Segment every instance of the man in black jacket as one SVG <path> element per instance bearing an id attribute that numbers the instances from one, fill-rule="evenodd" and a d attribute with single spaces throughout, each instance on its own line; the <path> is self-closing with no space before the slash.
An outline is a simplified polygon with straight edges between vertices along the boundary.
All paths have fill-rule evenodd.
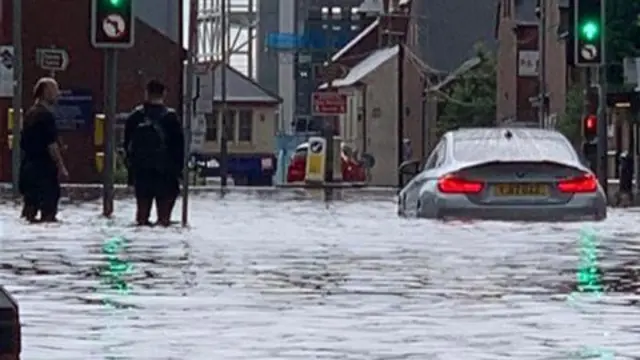
<path id="1" fill-rule="evenodd" d="M 134 186 L 137 206 L 136 221 L 138 225 L 150 225 L 149 218 L 152 205 L 155 199 L 158 225 L 169 226 L 171 222 L 171 214 L 179 192 L 179 181 L 184 163 L 184 139 L 181 124 L 175 110 L 169 108 L 164 104 L 165 86 L 158 81 L 152 80 L 146 86 L 146 99 L 143 104 L 135 108 L 126 120 L 123 146 L 126 154 L 130 184 Z"/>
<path id="2" fill-rule="evenodd" d="M 33 93 L 35 101 L 34 105 L 26 112 L 19 146 L 22 153 L 21 159 L 19 188 L 24 198 L 22 216 L 30 222 L 55 222 L 60 198 L 60 180 L 68 177 L 68 173 L 61 154 L 54 112 L 54 108 L 59 94 L 58 83 L 52 78 L 41 78 L 34 87 Z M 41 219 L 36 219 L 38 211 L 41 215 Z"/>

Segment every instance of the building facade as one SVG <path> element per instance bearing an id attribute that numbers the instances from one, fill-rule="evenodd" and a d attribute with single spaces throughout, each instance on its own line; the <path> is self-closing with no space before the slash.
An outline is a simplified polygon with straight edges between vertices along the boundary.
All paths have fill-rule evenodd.
<path id="1" fill-rule="evenodd" d="M 89 40 L 90 18 L 90 0 L 79 3 L 53 0 L 22 1 L 23 82 L 22 104 L 26 108 L 32 104 L 32 86 L 39 77 L 52 75 L 49 71 L 42 70 L 36 61 L 37 49 L 53 47 L 66 50 L 69 56 L 69 64 L 66 70 L 58 72 L 55 76 L 65 93 L 82 95 L 85 100 L 81 103 L 73 101 L 73 95 L 66 99 L 65 111 L 59 120 L 65 122 L 59 133 L 67 147 L 64 156 L 68 166 L 72 182 L 90 182 L 99 181 L 100 175 L 96 165 L 96 153 L 103 150 L 95 148 L 94 139 L 95 125 L 94 114 L 103 112 L 104 95 L 103 52 L 92 47 Z M 156 21 L 137 20 L 135 32 L 135 47 L 118 52 L 118 89 L 117 112 L 130 111 L 136 104 L 143 100 L 145 84 L 151 78 L 162 80 L 168 87 L 167 101 L 170 106 L 180 108 L 182 89 L 182 64 L 184 52 L 180 43 L 165 35 L 164 32 L 176 34 L 178 41 L 182 25 L 182 7 L 177 7 L 175 17 L 177 25 L 166 25 L 172 23 L 160 18 Z M 9 145 L 8 113 L 12 102 L 12 94 L 1 94 L 0 99 L 0 181 L 11 180 L 11 151 Z M 0 29 L 0 44 L 10 47 L 12 42 L 12 1 L 0 1 L 2 18 Z M 148 23 L 166 24 L 160 31 Z M 13 76 L 6 76 L 6 70 L 1 82 L 10 81 Z M 145 13 L 147 20 L 156 18 L 150 13 Z M 157 14 L 169 14 L 171 10 L 162 11 L 158 10 Z"/>
<path id="2" fill-rule="evenodd" d="M 291 9 L 285 9 L 284 1 L 260 1 L 259 6 L 259 19 L 257 39 L 259 52 L 257 78 L 259 83 L 267 89 L 277 93 L 284 98 L 284 106 L 288 106 L 286 97 L 290 94 L 293 108 L 290 114 L 283 118 L 280 125 L 281 130 L 288 132 L 292 130 L 300 132 L 314 131 L 318 129 L 321 119 L 312 117 L 311 104 L 311 94 L 322 82 L 316 70 L 336 52 L 360 32 L 366 24 L 366 20 L 355 11 L 363 0 L 298 0 Z M 287 10 L 292 11 L 295 25 L 291 37 L 298 39 L 295 43 L 286 43 L 274 41 L 274 34 L 284 35 L 282 18 Z M 286 76 L 283 72 L 290 73 L 292 77 Z M 294 81 L 289 83 L 290 77 Z"/>

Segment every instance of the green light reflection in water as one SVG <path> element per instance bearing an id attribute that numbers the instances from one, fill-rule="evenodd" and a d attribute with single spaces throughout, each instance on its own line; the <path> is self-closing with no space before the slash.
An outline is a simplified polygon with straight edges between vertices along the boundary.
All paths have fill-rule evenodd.
<path id="1" fill-rule="evenodd" d="M 578 308 L 580 304 L 580 300 L 587 301 L 591 298 L 599 299 L 605 291 L 602 279 L 602 271 L 599 266 L 598 251 L 598 237 L 594 229 L 582 229 L 580 233 L 579 242 L 579 261 L 576 274 L 576 290 L 569 295 L 567 299 L 570 305 Z M 585 346 L 578 351 L 578 355 L 580 359 L 586 359 L 613 360 L 615 357 L 615 353 L 608 349 L 590 346 Z"/>
<path id="2" fill-rule="evenodd" d="M 126 276 L 133 271 L 133 265 L 126 260 L 123 253 L 127 240 L 122 237 L 114 237 L 106 240 L 102 247 L 102 253 L 105 255 L 107 264 L 101 272 L 101 283 L 111 290 L 114 290 L 116 295 L 130 295 L 131 287 L 126 280 Z M 106 297 L 103 302 L 109 305 L 115 304 L 110 297 Z"/>

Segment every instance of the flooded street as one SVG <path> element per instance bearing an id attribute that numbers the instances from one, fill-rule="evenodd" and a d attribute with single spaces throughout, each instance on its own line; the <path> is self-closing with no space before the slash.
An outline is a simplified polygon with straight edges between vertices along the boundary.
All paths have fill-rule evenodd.
<path id="1" fill-rule="evenodd" d="M 100 205 L 63 206 L 63 225 L 27 226 L 16 220 L 18 209 L 6 206 L 1 210 L 3 238 L 0 251 L 1 280 L 20 302 L 23 327 L 23 360 L 130 359 L 241 360 L 346 359 L 350 360 L 569 359 L 640 359 L 640 312 L 637 279 L 640 269 L 640 212 L 612 209 L 606 222 L 595 224 L 523 224 L 492 222 L 439 222 L 396 218 L 393 200 L 364 200 L 357 202 L 337 202 L 329 206 L 316 201 L 233 195 L 221 200 L 214 196 L 192 199 L 191 229 L 137 229 L 131 226 L 133 203 L 117 202 L 117 219 L 110 221 L 99 218 Z M 575 292 L 581 242 L 581 230 L 596 233 L 605 294 Z M 121 278 L 127 289 L 117 291 L 104 273 L 115 254 L 131 268 Z M 115 251 L 104 249 L 116 236 L 126 239 Z"/>

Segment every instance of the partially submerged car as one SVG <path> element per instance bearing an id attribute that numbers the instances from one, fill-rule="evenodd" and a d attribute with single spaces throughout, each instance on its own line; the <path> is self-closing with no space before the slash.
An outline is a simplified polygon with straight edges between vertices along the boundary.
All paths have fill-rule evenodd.
<path id="1" fill-rule="evenodd" d="M 562 134 L 553 130 L 522 128 L 471 128 L 452 131 L 445 134 L 426 160 L 405 162 L 398 169 L 405 179 L 403 189 L 399 192 L 398 215 L 440 219 L 451 218 L 538 221 L 579 220 L 602 220 L 606 218 L 606 195 L 593 172 L 581 162 L 580 158 L 570 143 Z"/>

